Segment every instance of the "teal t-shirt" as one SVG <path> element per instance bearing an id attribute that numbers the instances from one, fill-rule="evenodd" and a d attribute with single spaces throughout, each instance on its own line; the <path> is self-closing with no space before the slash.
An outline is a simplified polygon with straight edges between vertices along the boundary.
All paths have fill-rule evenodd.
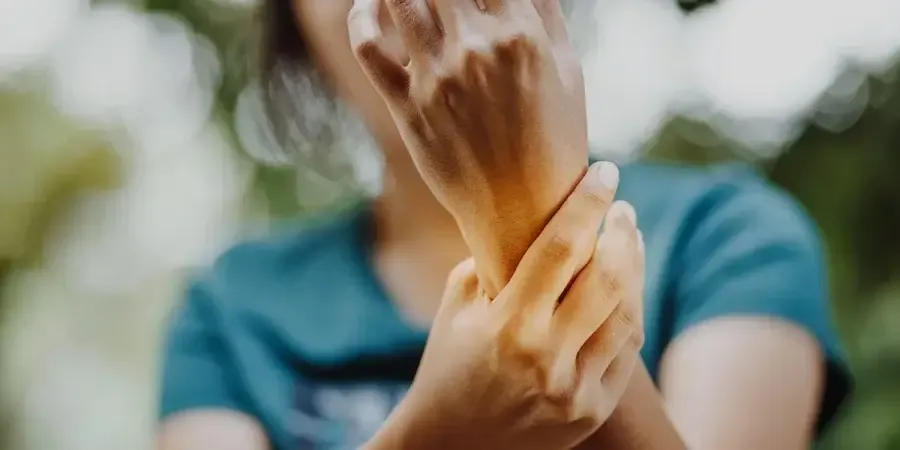
<path id="1" fill-rule="evenodd" d="M 236 246 L 221 257 L 212 270 L 192 284 L 169 329 L 163 365 L 160 412 L 162 417 L 195 408 L 227 408 L 247 413 L 260 421 L 276 449 L 355 449 L 378 429 L 394 406 L 402 398 L 414 374 L 428 333 L 405 323 L 375 275 L 370 256 L 372 238 L 369 210 L 361 209 L 266 239 Z M 646 341 L 641 355 L 654 377 L 666 346 L 691 326 L 722 316 L 754 315 L 780 318 L 802 326 L 818 339 L 827 357 L 828 369 L 820 423 L 827 421 L 845 398 L 851 386 L 829 313 L 824 257 L 814 225 L 790 198 L 769 186 L 749 168 L 735 166 L 701 169 L 636 163 L 622 168 L 619 198 L 630 201 L 638 212 L 647 250 L 645 302 Z"/>

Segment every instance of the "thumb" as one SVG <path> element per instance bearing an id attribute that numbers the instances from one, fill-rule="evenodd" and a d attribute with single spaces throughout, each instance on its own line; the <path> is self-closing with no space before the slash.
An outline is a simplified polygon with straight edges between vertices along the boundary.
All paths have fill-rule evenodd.
<path id="1" fill-rule="evenodd" d="M 460 263 L 450 272 L 442 299 L 440 308 L 435 318 L 435 325 L 443 320 L 451 318 L 461 309 L 472 302 L 478 297 L 480 291 L 480 287 L 473 258 L 468 258 Z"/>

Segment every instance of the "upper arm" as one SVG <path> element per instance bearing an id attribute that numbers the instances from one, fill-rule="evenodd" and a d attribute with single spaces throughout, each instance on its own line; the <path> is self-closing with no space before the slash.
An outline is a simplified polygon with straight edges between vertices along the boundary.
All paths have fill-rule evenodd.
<path id="1" fill-rule="evenodd" d="M 229 450 L 265 450 L 269 448 L 264 432 L 258 423 L 248 415 L 239 412 L 223 409 L 197 409 L 174 415 L 164 420 L 159 429 L 157 439 L 157 450 L 193 450 L 206 449 Z"/>
<path id="2" fill-rule="evenodd" d="M 679 252 L 673 337 L 661 361 L 659 381 L 673 421 L 691 448 L 796 450 L 809 447 L 819 419 L 827 419 L 846 394 L 848 383 L 829 316 L 826 277 L 818 236 L 802 212 L 791 201 L 758 183 L 727 190 L 689 234 Z"/>
<path id="3" fill-rule="evenodd" d="M 171 323 L 165 347 L 160 398 L 160 424 L 157 441 L 159 450 L 191 450 L 210 448 L 226 450 L 263 450 L 268 448 L 264 431 L 254 418 L 240 389 L 228 361 L 226 350 L 217 326 L 216 312 L 209 291 L 202 285 L 194 285 L 189 291 L 186 301 Z"/>
<path id="4" fill-rule="evenodd" d="M 690 448 L 699 450 L 710 449 L 741 449 L 799 450 L 809 448 L 818 409 L 822 384 L 821 353 L 817 344 L 808 333 L 795 325 L 759 318 L 730 318 L 714 320 L 686 332 L 668 349 L 662 363 L 659 382 L 673 423 Z"/>

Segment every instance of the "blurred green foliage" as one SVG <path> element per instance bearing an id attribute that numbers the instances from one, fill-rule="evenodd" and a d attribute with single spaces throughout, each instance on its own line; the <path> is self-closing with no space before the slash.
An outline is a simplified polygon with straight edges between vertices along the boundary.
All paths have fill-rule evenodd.
<path id="1" fill-rule="evenodd" d="M 116 154 L 110 144 L 102 139 L 102 135 L 81 127 L 78 123 L 59 113 L 43 95 L 29 92 L 0 90 L 0 218 L 0 266 L 33 263 L 39 258 L 44 229 L 61 210 L 65 209 L 74 196 L 86 189 L 100 189 L 114 187 L 118 180 L 118 163 Z"/>
<path id="2" fill-rule="evenodd" d="M 830 133 L 811 126 L 777 159 L 760 164 L 772 181 L 794 195 L 806 208 L 820 226 L 828 251 L 833 303 L 833 314 L 849 351 L 856 380 L 855 396 L 839 421 L 831 430 L 821 448 L 837 450 L 855 449 L 888 450 L 900 448 L 900 364 L 900 214 L 900 178 L 896 177 L 900 162 L 900 98 L 894 86 L 872 78 L 870 86 L 883 101 L 867 110 L 853 126 L 841 133 Z M 702 164 L 716 161 L 740 159 L 728 145 L 701 146 L 683 137 L 695 134 L 704 125 L 675 120 L 665 130 L 660 141 L 650 152 L 649 158 L 692 162 Z"/>
<path id="3" fill-rule="evenodd" d="M 895 175 L 900 166 L 900 97 L 890 83 L 872 79 L 873 98 L 883 99 L 848 130 L 834 135 L 811 126 L 780 158 L 761 164 L 772 180 L 799 198 L 820 225 L 829 250 L 835 316 L 847 345 L 857 377 L 857 395 L 824 444 L 823 449 L 891 450 L 900 448 L 900 327 L 900 179 Z M 0 90 L 0 285 L 9 269 L 38 263 L 44 229 L 69 208 L 71 200 L 83 190 L 114 187 L 119 179 L 118 161 L 110 145 L 98 133 L 88 130 L 57 112 L 44 96 L 29 92 Z M 145 7 L 152 12 L 177 14 L 218 47 L 224 70 L 216 114 L 229 124 L 238 94 L 252 76 L 255 50 L 255 16 L 243 7 L 222 7 L 205 0 L 148 0 Z M 670 122 L 647 157 L 703 163 L 741 157 L 724 143 L 701 146 L 686 137 L 709 132 L 704 125 L 680 119 Z M 291 170 L 259 167 L 254 188 L 266 194 L 281 215 L 292 213 L 294 183 Z"/>

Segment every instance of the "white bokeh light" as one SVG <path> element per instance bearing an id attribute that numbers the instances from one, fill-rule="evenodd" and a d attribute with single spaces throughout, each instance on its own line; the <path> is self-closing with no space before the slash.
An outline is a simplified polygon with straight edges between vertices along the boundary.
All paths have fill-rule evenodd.
<path id="1" fill-rule="evenodd" d="M 93 194 L 85 197 L 62 235 L 56 237 L 48 249 L 53 267 L 71 282 L 88 291 L 111 295 L 128 294 L 156 277 L 171 271 L 208 263 L 235 237 L 238 209 L 250 173 L 233 156 L 223 151 L 227 146 L 221 131 L 211 126 L 193 139 L 182 143 L 178 151 L 159 155 L 154 151 L 140 153 L 140 143 L 127 159 L 125 184 L 115 192 Z"/>
<path id="2" fill-rule="evenodd" d="M 720 136 L 754 157 L 771 158 L 798 137 L 809 121 L 829 131 L 840 132 L 853 125 L 869 103 L 865 75 L 869 73 L 877 75 L 896 65 L 900 54 L 900 0 L 863 0 L 855 3 L 838 0 L 723 0 L 685 16 L 674 8 L 674 2 L 652 0 L 622 1 L 596 2 L 599 45 L 585 60 L 591 141 L 603 156 L 626 158 L 650 142 L 671 114 L 680 114 L 709 124 Z"/>
<path id="3" fill-rule="evenodd" d="M 221 77 L 221 67 L 214 47 L 207 40 L 193 34 L 185 23 L 170 16 L 146 14 L 121 4 L 97 7 L 74 28 L 69 39 L 54 54 L 52 68 L 55 99 L 61 110 L 110 132 L 123 163 L 123 185 L 117 190 L 82 195 L 67 227 L 51 237 L 47 250 L 54 271 L 84 291 L 107 295 L 128 295 L 151 280 L 184 268 L 208 263 L 234 236 L 242 196 L 250 174 L 239 160 L 222 127 L 211 121 L 214 95 Z"/>
<path id="4" fill-rule="evenodd" d="M 840 53 L 850 61 L 860 66 L 870 73 L 880 73 L 893 67 L 897 62 L 900 55 L 900 7 L 899 0 L 855 0 L 851 2 L 843 0 L 827 0 L 819 2 L 819 8 L 828 12 L 833 19 L 830 24 L 833 31 L 833 41 Z"/>
<path id="5" fill-rule="evenodd" d="M 810 111 L 819 95 L 830 85 L 841 69 L 841 62 L 837 49 L 831 46 L 828 38 L 829 24 L 816 19 L 816 0 L 730 0 L 696 14 L 686 23 L 685 32 L 686 43 L 685 54 L 694 88 L 708 101 L 712 109 L 739 118 L 761 119 L 793 117 Z"/>
<path id="6" fill-rule="evenodd" d="M 42 59 L 59 41 L 65 37 L 72 26 L 77 23 L 82 13 L 87 10 L 88 0 L 0 0 L 0 81 L 7 75 L 26 68 Z"/>
<path id="7" fill-rule="evenodd" d="M 143 412 L 135 411 L 138 405 L 150 406 L 141 384 L 146 381 L 141 377 L 129 376 L 110 362 L 98 351 L 89 352 L 83 348 L 69 348 L 69 352 L 60 350 L 36 379 L 31 380 L 35 389 L 29 390 L 24 399 L 24 415 L 29 418 L 25 428 L 25 442 L 28 449 L 105 450 L 119 450 L 123 448 L 134 448 L 134 442 L 152 442 L 151 428 L 142 425 Z M 87 404 L 90 411 L 102 411 L 104 414 L 85 414 Z"/>
<path id="8" fill-rule="evenodd" d="M 64 112 L 104 124 L 115 123 L 131 109 L 153 94 L 158 85 L 154 79 L 158 71 L 153 62 L 154 29 L 147 17 L 131 9 L 114 5 L 96 9 L 77 25 L 64 45 L 60 46 L 53 63 L 54 87 L 58 107 Z"/>
<path id="9" fill-rule="evenodd" d="M 682 16 L 675 3 L 665 3 L 654 0 L 614 0 L 596 3 L 595 19 L 599 34 L 596 45 L 584 58 L 590 141 L 595 149 L 605 158 L 623 159 L 634 153 L 651 138 L 668 115 L 670 105 L 681 93 L 684 83 L 681 65 L 677 57 L 680 52 L 680 33 Z"/>

